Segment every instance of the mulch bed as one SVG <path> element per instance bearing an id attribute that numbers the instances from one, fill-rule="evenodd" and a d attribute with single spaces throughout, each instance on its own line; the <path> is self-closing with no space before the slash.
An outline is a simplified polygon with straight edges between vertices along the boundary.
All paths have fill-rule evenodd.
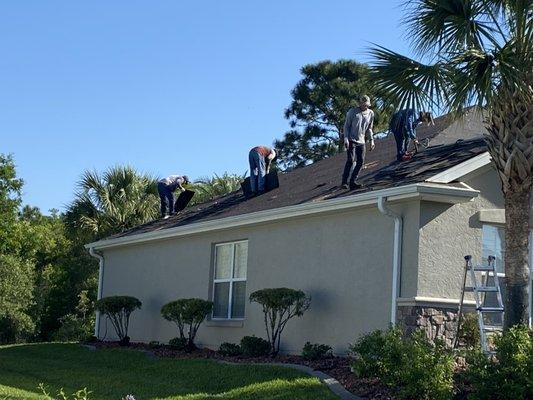
<path id="1" fill-rule="evenodd" d="M 205 348 L 198 349 L 191 352 L 187 352 L 173 349 L 167 346 L 162 345 L 158 347 L 154 347 L 144 343 L 132 343 L 127 347 L 120 346 L 119 342 L 97 342 L 93 343 L 86 343 L 97 348 L 113 348 L 130 349 L 148 352 L 153 354 L 157 357 L 164 358 L 187 359 L 209 359 L 237 363 L 277 363 L 300 364 L 325 373 L 329 375 L 338 381 L 349 391 L 358 396 L 371 400 L 395 400 L 389 389 L 380 384 L 379 379 L 364 379 L 358 378 L 351 372 L 350 364 L 353 360 L 348 357 L 333 357 L 321 360 L 311 361 L 303 359 L 301 356 L 293 355 L 280 355 L 273 359 L 269 357 L 264 357 L 246 358 L 241 356 L 229 357 L 220 355 L 218 352 Z"/>

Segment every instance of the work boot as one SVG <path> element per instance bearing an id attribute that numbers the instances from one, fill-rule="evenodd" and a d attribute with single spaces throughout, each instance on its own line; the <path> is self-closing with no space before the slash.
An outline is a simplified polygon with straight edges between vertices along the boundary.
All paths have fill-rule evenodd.
<path id="1" fill-rule="evenodd" d="M 351 183 L 350 184 L 350 190 L 355 190 L 363 188 L 363 185 L 359 183 L 355 182 Z"/>
<path id="2" fill-rule="evenodd" d="M 342 189 L 348 189 L 349 187 L 350 186 L 346 183 L 343 183 L 341 186 Z"/>
<path id="3" fill-rule="evenodd" d="M 167 219 L 171 216 L 168 215 L 166 215 L 161 218 L 166 219 Z"/>

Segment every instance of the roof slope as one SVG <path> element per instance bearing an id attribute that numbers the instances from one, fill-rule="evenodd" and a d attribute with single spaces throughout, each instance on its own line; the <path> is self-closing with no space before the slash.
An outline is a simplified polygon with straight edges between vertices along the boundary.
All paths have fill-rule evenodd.
<path id="1" fill-rule="evenodd" d="M 358 180 L 366 186 L 358 191 L 344 190 L 340 188 L 341 176 L 346 158 L 345 154 L 340 154 L 292 171 L 279 174 L 280 187 L 265 194 L 246 200 L 240 190 L 214 200 L 188 208 L 174 217 L 152 221 L 107 239 L 158 231 L 200 222 L 305 203 L 313 202 L 415 183 L 422 182 L 437 174 L 486 151 L 486 146 L 482 137 L 484 130 L 481 114 L 471 111 L 460 120 L 454 123 L 449 115 L 436 118 L 434 126 L 420 126 L 417 130 L 418 139 L 430 138 L 430 144 L 428 148 L 414 157 L 410 162 L 397 163 L 396 158 L 396 145 L 392 135 L 384 139 L 376 141 L 376 150 L 367 153 L 365 166 Z"/>

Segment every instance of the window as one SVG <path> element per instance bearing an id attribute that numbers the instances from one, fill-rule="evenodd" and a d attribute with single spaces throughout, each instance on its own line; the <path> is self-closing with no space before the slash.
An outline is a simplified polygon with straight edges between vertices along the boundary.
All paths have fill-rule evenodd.
<path id="1" fill-rule="evenodd" d="M 215 245 L 214 266 L 213 293 L 213 299 L 214 305 L 212 319 L 243 319 L 244 317 L 246 294 L 246 280 L 248 249 L 248 241 L 240 241 L 238 242 L 219 244 Z"/>
<path id="2" fill-rule="evenodd" d="M 504 228 L 491 225 L 483 225 L 482 236 L 482 251 L 483 263 L 485 266 L 488 262 L 488 256 L 491 255 L 495 257 L 495 267 L 499 278 L 500 277 L 505 278 L 504 258 L 505 252 L 505 235 Z M 532 324 L 533 296 L 533 268 L 532 264 L 533 258 L 532 254 L 533 230 L 530 235 L 529 247 L 530 283 L 530 294 L 529 315 L 530 327 Z M 494 303 L 495 299 L 487 293 L 486 298 L 489 303 Z M 502 295 L 505 296 L 504 291 L 505 289 L 503 279 L 500 283 L 502 287 Z M 492 284 L 492 280 L 488 278 L 487 283 L 488 285 Z"/>

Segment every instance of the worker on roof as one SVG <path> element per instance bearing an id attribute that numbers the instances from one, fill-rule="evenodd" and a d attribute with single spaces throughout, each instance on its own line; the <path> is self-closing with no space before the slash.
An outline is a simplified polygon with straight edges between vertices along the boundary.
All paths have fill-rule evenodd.
<path id="1" fill-rule="evenodd" d="M 352 190 L 357 189 L 363 186 L 357 182 L 358 175 L 364 163 L 366 148 L 366 143 L 368 140 L 371 152 L 375 146 L 373 135 L 374 112 L 369 108 L 371 105 L 369 96 L 364 95 L 359 99 L 359 105 L 350 109 L 347 113 L 343 132 L 344 134 L 344 145 L 347 151 L 347 159 L 342 177 L 342 186 L 345 190 L 349 187 Z"/>
<path id="2" fill-rule="evenodd" d="M 171 215 L 175 215 L 174 208 L 174 193 L 178 187 L 181 191 L 185 191 L 185 188 L 182 186 L 190 183 L 188 176 L 184 175 L 171 175 L 167 177 L 160 179 L 157 186 L 161 204 L 161 214 L 162 218 L 167 218 Z M 167 211 L 167 202 L 168 204 L 168 214 Z"/>
<path id="3" fill-rule="evenodd" d="M 419 112 L 418 116 L 414 109 L 404 109 L 393 114 L 389 126 L 389 130 L 393 132 L 397 147 L 397 161 L 406 161 L 412 159 L 412 154 L 408 153 L 408 149 L 409 141 L 412 140 L 416 146 L 419 144 L 416 132 L 416 126 L 423 122 L 434 124 L 432 116 L 430 112 Z"/>
<path id="4" fill-rule="evenodd" d="M 267 146 L 256 146 L 250 150 L 249 155 L 250 177 L 251 190 L 254 195 L 262 193 L 265 191 L 265 184 L 266 176 L 269 172 L 270 166 L 272 162 L 276 157 L 276 153 L 275 150 Z"/>

